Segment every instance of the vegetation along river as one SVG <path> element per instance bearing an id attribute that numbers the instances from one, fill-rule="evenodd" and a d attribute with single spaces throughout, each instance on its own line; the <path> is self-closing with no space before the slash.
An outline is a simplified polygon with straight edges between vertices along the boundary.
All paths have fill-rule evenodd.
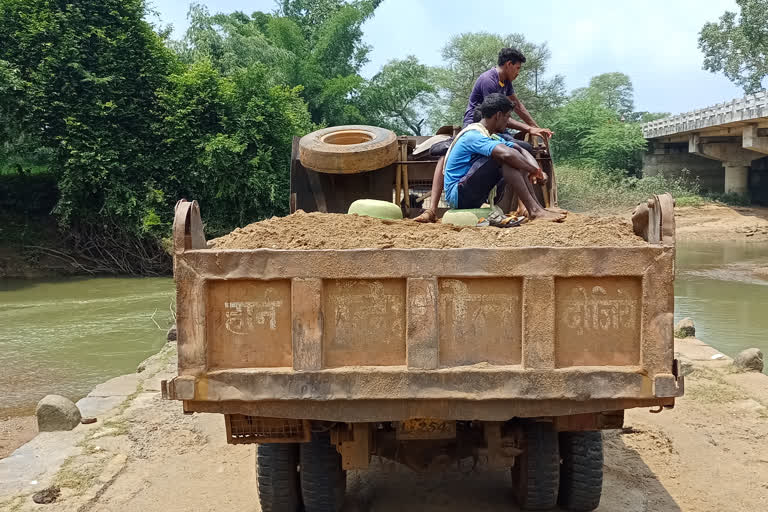
<path id="1" fill-rule="evenodd" d="M 165 341 L 166 330 L 172 322 L 170 307 L 175 292 L 171 278 L 132 279 L 99 277 L 61 280 L 0 280 L 0 416 L 30 414 L 41 397 L 49 393 L 62 394 L 76 400 L 88 393 L 94 386 L 113 377 L 134 371 L 138 363 L 158 350 Z M 684 242 L 677 245 L 676 320 L 688 316 L 694 318 L 699 338 L 732 356 L 747 347 L 757 347 L 768 353 L 768 276 L 757 269 L 768 269 L 768 244 L 748 244 L 737 242 Z"/>

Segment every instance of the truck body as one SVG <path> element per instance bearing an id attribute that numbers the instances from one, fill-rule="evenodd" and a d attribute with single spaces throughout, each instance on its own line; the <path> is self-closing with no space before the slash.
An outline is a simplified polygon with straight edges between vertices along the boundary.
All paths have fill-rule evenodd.
<path id="1" fill-rule="evenodd" d="M 224 250 L 207 248 L 197 203 L 179 202 L 174 225 L 174 268 L 177 290 L 178 376 L 163 385 L 164 397 L 182 401 L 185 413 L 223 413 L 229 443 L 260 443 L 272 467 L 277 453 L 297 470 L 298 499 L 308 511 L 338 510 L 338 488 L 324 494 L 310 476 L 316 464 L 332 465 L 325 473 L 367 468 L 372 454 L 392 459 L 419 470 L 444 468 L 465 458 L 482 459 L 491 467 L 511 467 L 518 500 L 524 508 L 542 509 L 558 498 L 558 483 L 542 481 L 542 465 L 557 464 L 561 502 L 573 510 L 591 510 L 599 501 L 599 489 L 573 473 L 584 446 L 600 447 L 598 474 L 602 475 L 601 429 L 622 427 L 624 409 L 672 407 L 684 390 L 673 351 L 674 214 L 671 196 L 650 199 L 644 235 L 648 243 L 638 247 L 549 247 L 444 249 Z M 275 482 L 258 477 L 261 496 L 274 509 Z M 590 463 L 597 472 L 596 454 Z"/>

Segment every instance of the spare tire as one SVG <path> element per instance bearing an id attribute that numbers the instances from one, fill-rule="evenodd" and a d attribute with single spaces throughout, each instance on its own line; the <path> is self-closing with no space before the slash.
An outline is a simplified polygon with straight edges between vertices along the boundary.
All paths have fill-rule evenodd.
<path id="1" fill-rule="evenodd" d="M 397 160 L 398 154 L 397 136 L 392 131 L 377 127 L 361 125 L 346 125 L 327 128 L 313 132 L 301 138 L 299 145 L 299 157 L 301 164 L 305 167 L 319 172 L 343 174 L 348 174 L 379 169 L 389 166 Z"/>

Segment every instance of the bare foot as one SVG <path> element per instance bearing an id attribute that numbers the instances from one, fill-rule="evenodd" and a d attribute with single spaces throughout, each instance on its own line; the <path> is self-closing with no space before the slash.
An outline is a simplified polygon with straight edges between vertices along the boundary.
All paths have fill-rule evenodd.
<path id="1" fill-rule="evenodd" d="M 436 212 L 428 209 L 415 218 L 413 219 L 417 222 L 424 223 L 435 223 L 437 219 L 436 216 Z"/>
<path id="2" fill-rule="evenodd" d="M 560 222 L 564 221 L 566 216 L 562 213 L 557 212 L 549 209 L 542 209 L 537 211 L 535 215 L 531 215 L 531 221 L 537 221 Z"/>

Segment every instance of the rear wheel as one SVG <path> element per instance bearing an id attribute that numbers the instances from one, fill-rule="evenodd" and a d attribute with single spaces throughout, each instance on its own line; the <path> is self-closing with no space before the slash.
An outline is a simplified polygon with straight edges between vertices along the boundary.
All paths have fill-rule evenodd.
<path id="1" fill-rule="evenodd" d="M 300 475 L 302 495 L 306 512 L 338 512 L 343 504 L 346 487 L 346 472 L 342 468 L 341 456 L 330 442 L 328 434 L 313 436 L 312 442 L 300 444 Z"/>
<path id="2" fill-rule="evenodd" d="M 551 423 L 530 421 L 522 424 L 520 433 L 522 454 L 516 457 L 512 472 L 512 478 L 516 500 L 523 510 L 548 510 L 554 507 L 557 502 L 560 466 L 558 436 Z"/>
<path id="3" fill-rule="evenodd" d="M 290 443 L 258 444 L 256 457 L 258 493 L 262 512 L 297 512 L 301 507 L 301 499 L 298 468 L 299 458 L 299 448 L 297 444 Z"/>
<path id="4" fill-rule="evenodd" d="M 601 431 L 589 431 L 587 432 L 560 432 L 560 453 L 562 460 L 559 501 L 564 508 L 577 512 L 591 511 L 597 508 L 601 498 L 603 474 L 603 443 Z"/>

